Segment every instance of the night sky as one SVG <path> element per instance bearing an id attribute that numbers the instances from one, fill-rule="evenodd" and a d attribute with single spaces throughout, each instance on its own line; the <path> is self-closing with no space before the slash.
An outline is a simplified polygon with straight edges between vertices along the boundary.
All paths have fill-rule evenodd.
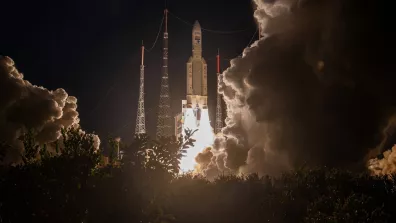
<path id="1" fill-rule="evenodd" d="M 165 0 L 145 1 L 131 0 L 39 1 L 15 0 L 2 3 L 2 31 L 0 37 L 0 54 L 13 58 L 17 67 L 31 83 L 51 89 L 64 88 L 69 94 L 77 97 L 82 129 L 96 132 L 102 137 L 112 134 L 128 140 L 134 134 L 138 93 L 140 53 L 141 40 L 145 42 L 146 48 L 151 48 L 156 37 L 165 7 Z M 237 57 L 250 41 L 256 30 L 251 1 L 202 0 L 197 1 L 169 0 L 167 9 L 172 13 L 169 17 L 169 70 L 172 105 L 174 114 L 180 110 L 181 100 L 185 98 L 186 86 L 186 63 L 191 53 L 191 38 L 192 26 L 187 24 L 176 18 L 172 14 L 176 15 L 190 23 L 198 20 L 203 28 L 221 32 L 203 31 L 203 55 L 208 64 L 208 73 L 209 103 L 212 119 L 214 114 L 216 98 L 216 79 L 215 56 L 219 47 L 222 58 L 222 70 L 230 64 L 227 59 Z M 156 115 L 160 87 L 162 34 L 161 32 L 156 47 L 145 56 L 146 125 L 151 136 L 155 133 Z M 232 34 L 220 31 L 246 30 Z"/>

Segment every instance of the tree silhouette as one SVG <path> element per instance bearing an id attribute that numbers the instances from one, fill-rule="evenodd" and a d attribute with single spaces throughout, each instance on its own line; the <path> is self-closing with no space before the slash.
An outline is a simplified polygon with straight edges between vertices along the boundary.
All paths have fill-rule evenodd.
<path id="1" fill-rule="evenodd" d="M 3 142 L 1 143 L 0 144 L 0 165 L 3 162 L 6 155 L 9 150 L 9 149 L 13 148 L 7 144 L 8 143 Z"/>
<path id="2" fill-rule="evenodd" d="M 185 130 L 185 134 L 184 138 L 179 138 L 177 141 L 175 137 L 162 137 L 157 140 L 150 141 L 150 138 L 145 134 L 135 135 L 134 139 L 131 145 L 127 147 L 125 147 L 123 151 L 124 155 L 123 162 L 131 163 L 148 169 L 155 170 L 165 170 L 173 175 L 177 175 L 180 170 L 180 162 L 182 158 L 186 153 L 187 149 L 193 146 L 194 140 L 190 137 L 196 132 L 189 130 Z"/>
<path id="3" fill-rule="evenodd" d="M 255 174 L 237 176 L 228 174 L 222 175 L 211 181 L 199 175 L 179 173 L 180 160 L 194 141 L 189 138 L 194 131 L 187 131 L 184 138 L 162 138 L 158 140 L 152 140 L 146 135 L 136 135 L 132 143 L 127 145 L 111 137 L 107 140 L 110 146 L 109 163 L 104 166 L 100 152 L 95 148 L 92 136 L 74 128 L 62 130 L 62 138 L 56 142 L 45 145 L 38 145 L 33 136 L 33 131 L 28 131 L 22 138 L 25 148 L 21 156 L 23 161 L 21 165 L 0 166 L 0 222 L 75 222 L 98 223 L 113 222 L 122 223 L 133 222 L 152 223 L 156 222 L 169 223 L 226 223 L 297 222 L 396 222 L 396 185 L 392 176 L 374 177 L 364 173 L 357 173 L 324 167 L 312 169 L 302 168 L 287 172 L 278 177 L 262 176 Z M 118 157 L 118 149 L 122 150 L 122 157 Z M 4 144 L 5 151 L 11 148 Z"/>

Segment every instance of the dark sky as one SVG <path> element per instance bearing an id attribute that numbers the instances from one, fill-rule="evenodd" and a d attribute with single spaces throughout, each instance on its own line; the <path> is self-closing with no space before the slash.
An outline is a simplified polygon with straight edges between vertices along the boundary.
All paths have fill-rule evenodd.
<path id="1" fill-rule="evenodd" d="M 75 0 L 59 1 L 40 0 L 36 1 L 26 0 L 14 0 L 1 3 L 2 27 L 0 37 L 0 55 L 6 55 L 13 58 L 19 70 L 24 74 L 26 79 L 34 84 L 43 86 L 49 89 L 64 88 L 69 94 L 77 97 L 82 127 L 89 131 L 95 131 L 103 137 L 110 133 L 129 139 L 134 132 L 138 92 L 140 53 L 141 40 L 144 40 L 146 47 L 151 48 L 157 34 L 165 5 L 164 0 L 145 1 L 141 0 Z M 240 54 L 251 39 L 256 29 L 251 1 L 206 0 L 198 1 L 170 0 L 167 5 L 170 12 L 191 23 L 198 19 L 203 28 L 220 31 L 247 30 L 243 32 L 228 34 L 203 31 L 203 54 L 208 63 L 208 73 L 209 101 L 212 116 L 215 108 L 216 78 L 215 57 L 218 47 L 223 58 L 232 58 Z M 172 104 L 175 114 L 179 109 L 186 90 L 186 63 L 191 53 L 191 26 L 170 15 L 169 20 L 169 69 Z M 160 85 L 162 32 L 156 46 L 145 58 L 146 70 L 146 123 L 150 134 L 155 133 L 156 115 Z M 222 68 L 225 69 L 230 63 L 226 60 L 222 60 Z"/>

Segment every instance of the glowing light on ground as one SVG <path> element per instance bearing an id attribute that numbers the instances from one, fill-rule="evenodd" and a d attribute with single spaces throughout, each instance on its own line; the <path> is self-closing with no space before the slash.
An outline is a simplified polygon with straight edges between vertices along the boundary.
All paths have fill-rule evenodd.
<path id="1" fill-rule="evenodd" d="M 188 149 L 186 155 L 182 158 L 180 166 L 182 172 L 194 171 L 197 164 L 194 158 L 207 147 L 213 145 L 214 140 L 215 136 L 212 128 L 210 124 L 208 109 L 202 109 L 200 120 L 198 122 L 195 113 L 191 107 L 186 110 L 185 117 L 184 128 L 193 130 L 198 129 L 194 134 L 192 138 L 196 140 L 194 146 Z M 184 136 L 184 130 L 183 133 Z"/>

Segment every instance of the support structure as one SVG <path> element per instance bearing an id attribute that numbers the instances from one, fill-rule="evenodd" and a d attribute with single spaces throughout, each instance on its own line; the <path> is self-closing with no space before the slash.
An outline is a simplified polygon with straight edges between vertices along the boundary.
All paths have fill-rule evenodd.
<path id="1" fill-rule="evenodd" d="M 222 98 L 220 93 L 218 91 L 217 93 L 217 97 L 216 116 L 216 121 L 215 132 L 216 134 L 220 133 L 223 127 L 222 108 Z M 219 89 L 219 87 L 222 81 L 222 75 L 220 72 L 220 59 L 219 50 L 218 53 L 216 57 L 217 59 L 217 75 L 218 81 L 217 85 Z"/>
<path id="2" fill-rule="evenodd" d="M 142 53 L 141 57 L 140 74 L 140 82 L 139 95 L 138 106 L 136 122 L 135 134 L 144 134 L 146 133 L 145 120 L 144 98 L 144 46 L 142 42 L 141 53 Z"/>
<path id="3" fill-rule="evenodd" d="M 171 100 L 170 99 L 170 95 L 168 75 L 168 42 L 167 19 L 168 11 L 166 8 L 164 12 L 165 14 L 165 27 L 163 39 L 163 55 L 162 74 L 159 105 L 157 124 L 157 130 L 156 135 L 157 139 L 163 137 L 167 137 L 173 135 L 173 127 L 172 129 L 173 123 L 172 115 L 170 104 Z"/>

